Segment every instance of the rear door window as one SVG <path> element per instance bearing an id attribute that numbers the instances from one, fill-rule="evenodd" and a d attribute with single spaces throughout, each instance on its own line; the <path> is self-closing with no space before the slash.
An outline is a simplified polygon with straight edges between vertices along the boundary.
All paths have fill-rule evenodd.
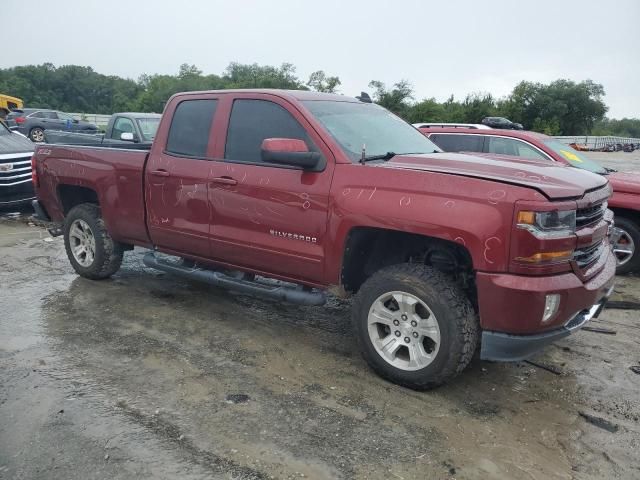
<path id="1" fill-rule="evenodd" d="M 488 153 L 493 153 L 497 154 L 508 155 L 531 159 L 540 160 L 538 159 L 549 160 L 543 154 L 530 145 L 520 140 L 501 137 L 488 137 L 487 149 Z"/>
<path id="2" fill-rule="evenodd" d="M 483 152 L 484 137 L 477 135 L 449 134 L 434 134 L 428 137 L 441 148 L 445 151 L 450 152 Z"/>
<path id="3" fill-rule="evenodd" d="M 181 102 L 177 107 L 173 116 L 166 147 L 166 151 L 176 155 L 200 158 L 205 158 L 207 150 L 210 132 L 218 101 L 214 99 L 200 99 L 196 100 L 186 100 Z"/>
<path id="4" fill-rule="evenodd" d="M 310 151 L 317 151 L 308 136 L 305 130 L 300 124 L 285 108 L 271 101 L 248 99 L 239 99 L 234 101 L 228 129 L 225 151 L 225 159 L 254 163 L 261 163 L 261 146 L 264 139 L 271 138 L 280 138 L 299 139 L 305 141 Z"/>

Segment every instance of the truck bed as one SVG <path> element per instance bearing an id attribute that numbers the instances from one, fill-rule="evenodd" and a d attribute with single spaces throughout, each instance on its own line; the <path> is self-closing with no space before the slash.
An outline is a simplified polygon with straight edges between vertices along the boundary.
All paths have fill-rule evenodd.
<path id="1" fill-rule="evenodd" d="M 62 222 L 67 211 L 66 202 L 83 195 L 97 195 L 104 220 L 112 234 L 113 238 L 124 243 L 148 244 L 149 240 L 145 222 L 144 167 L 148 154 L 148 149 L 131 149 L 121 145 L 103 146 L 49 145 L 37 146 L 36 156 L 40 164 L 38 169 L 40 198 L 45 200 L 50 207 L 48 213 L 53 221 Z"/>
<path id="2" fill-rule="evenodd" d="M 151 147 L 151 143 L 135 143 L 126 141 L 107 138 L 102 133 L 94 134 L 53 130 L 45 130 L 45 142 L 48 144 L 65 145 L 82 146 L 99 146 L 111 148 L 120 148 L 136 150 L 144 150 L 148 151 Z"/>

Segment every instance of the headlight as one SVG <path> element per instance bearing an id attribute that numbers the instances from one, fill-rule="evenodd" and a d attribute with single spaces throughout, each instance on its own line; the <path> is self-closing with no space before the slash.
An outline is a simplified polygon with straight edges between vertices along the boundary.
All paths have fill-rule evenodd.
<path id="1" fill-rule="evenodd" d="M 576 226 L 576 210 L 566 210 L 564 211 L 552 211 L 544 212 L 522 211 L 518 212 L 517 227 L 528 231 L 538 238 L 543 239 L 572 236 L 575 232 Z"/>

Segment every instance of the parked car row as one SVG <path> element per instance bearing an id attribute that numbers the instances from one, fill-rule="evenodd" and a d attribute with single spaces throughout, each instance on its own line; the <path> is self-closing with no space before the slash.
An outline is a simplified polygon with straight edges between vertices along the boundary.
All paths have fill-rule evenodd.
<path id="1" fill-rule="evenodd" d="M 608 208 L 612 190 L 607 176 L 594 173 L 592 168 L 568 168 L 563 162 L 517 157 L 512 153 L 544 151 L 534 145 L 509 144 L 511 130 L 500 130 L 503 136 L 480 136 L 489 129 L 468 129 L 482 146 L 476 155 L 444 152 L 431 139 L 378 105 L 346 96 L 304 91 L 262 90 L 228 90 L 177 94 L 169 99 L 150 149 L 137 150 L 124 146 L 37 145 L 33 158 L 36 214 L 63 235 L 69 262 L 79 275 L 96 280 L 109 277 L 119 270 L 124 252 L 138 245 L 150 249 L 144 260 L 145 265 L 182 277 L 273 299 L 309 305 L 324 304 L 326 290 L 341 296 L 353 295 L 352 314 L 353 332 L 364 358 L 378 374 L 396 383 L 421 390 L 449 381 L 466 367 L 478 347 L 482 358 L 501 361 L 525 359 L 550 343 L 577 330 L 600 313 L 613 289 L 616 261 L 609 244 L 614 214 Z M 181 257 L 182 261 L 170 261 L 155 252 Z"/>
<path id="2" fill-rule="evenodd" d="M 34 142 L 43 142 L 45 139 L 44 132 L 47 130 L 56 130 L 79 131 L 90 133 L 94 133 L 98 130 L 95 124 L 81 120 L 74 119 L 71 115 L 60 111 L 44 109 L 25 108 L 23 109 L 14 109 L 6 116 L 6 122 L 9 127 L 16 130 L 29 138 Z"/>
<path id="3" fill-rule="evenodd" d="M 451 125 L 447 128 L 422 126 L 418 129 L 446 152 L 469 152 L 496 155 L 505 155 L 534 161 L 555 162 L 605 176 L 613 189 L 613 195 L 608 201 L 608 206 L 615 214 L 615 224 L 618 229 L 613 250 L 618 260 L 618 273 L 625 273 L 640 269 L 640 217 L 640 174 L 619 172 L 603 167 L 583 154 L 551 137 L 536 132 L 513 130 L 483 129 L 455 126 Z"/>

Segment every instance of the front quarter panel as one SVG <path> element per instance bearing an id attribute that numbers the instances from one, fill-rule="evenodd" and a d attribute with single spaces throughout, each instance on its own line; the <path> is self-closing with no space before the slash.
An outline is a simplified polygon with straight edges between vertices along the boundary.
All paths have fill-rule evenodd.
<path id="1" fill-rule="evenodd" d="M 329 249 L 333 257 L 328 260 L 328 276 L 331 283 L 338 279 L 346 237 L 353 227 L 375 227 L 418 234 L 459 243 L 469 251 L 475 270 L 494 272 L 507 271 L 511 227 L 515 202 L 521 198 L 543 200 L 542 195 L 532 190 L 485 180 L 432 172 L 384 168 L 374 165 L 338 165 L 332 188 L 329 227 L 329 238 L 336 248 Z"/>

